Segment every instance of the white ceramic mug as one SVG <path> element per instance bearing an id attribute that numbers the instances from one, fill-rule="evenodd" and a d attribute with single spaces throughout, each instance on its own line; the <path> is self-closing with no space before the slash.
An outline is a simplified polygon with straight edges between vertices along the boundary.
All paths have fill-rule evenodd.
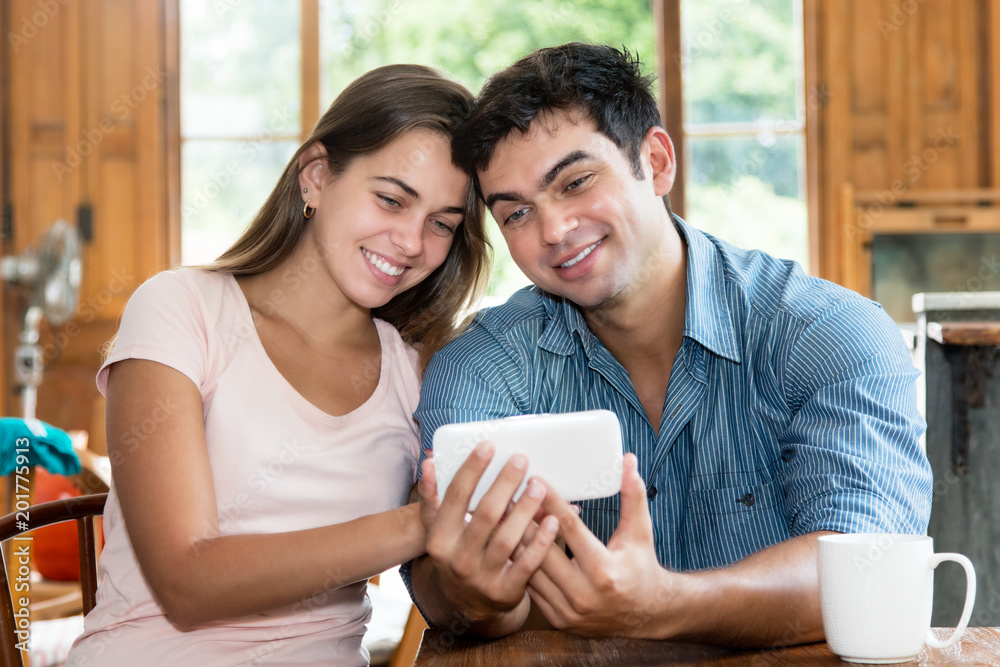
<path id="1" fill-rule="evenodd" d="M 830 650 L 845 661 L 882 664 L 911 661 L 921 650 L 924 644 L 937 648 L 944 648 L 956 642 L 967 627 L 975 601 L 976 577 L 972 563 L 962 554 L 933 552 L 933 539 L 927 536 L 887 534 L 839 534 L 818 537 L 818 571 L 823 623 Z M 945 641 L 938 640 L 930 631 L 933 595 L 933 573 L 938 564 L 947 560 L 956 561 L 964 567 L 967 579 L 966 601 L 961 618 L 951 637 Z"/>

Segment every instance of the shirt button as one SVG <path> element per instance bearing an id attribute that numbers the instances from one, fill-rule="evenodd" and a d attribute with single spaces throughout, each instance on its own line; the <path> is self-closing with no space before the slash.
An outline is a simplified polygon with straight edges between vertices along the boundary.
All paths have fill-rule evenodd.
<path id="1" fill-rule="evenodd" d="M 756 501 L 754 497 L 751 493 L 747 493 L 742 497 L 737 499 L 736 502 L 741 503 L 748 507 L 752 507 Z"/>
<path id="2" fill-rule="evenodd" d="M 655 486 L 650 486 L 647 491 L 647 496 L 649 499 L 653 499 L 657 494 L 657 490 Z"/>

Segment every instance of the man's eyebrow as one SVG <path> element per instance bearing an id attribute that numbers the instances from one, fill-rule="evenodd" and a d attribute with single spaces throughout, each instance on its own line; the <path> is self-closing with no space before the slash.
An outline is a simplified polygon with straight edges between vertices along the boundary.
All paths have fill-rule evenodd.
<path id="1" fill-rule="evenodd" d="M 522 201 L 527 198 L 518 192 L 500 192 L 489 195 L 486 199 L 486 205 L 488 209 L 492 210 L 493 205 L 498 201 Z"/>
<path id="2" fill-rule="evenodd" d="M 569 154 L 561 160 L 554 166 L 538 181 L 537 186 L 538 190 L 545 190 L 558 176 L 561 171 L 572 164 L 581 161 L 595 159 L 593 155 L 584 151 L 577 150 Z M 486 204 L 488 209 L 492 209 L 493 205 L 498 201 L 522 201 L 527 198 L 522 194 L 517 192 L 500 192 L 489 195 L 486 199 Z"/>
<path id="3" fill-rule="evenodd" d="M 398 178 L 387 176 L 375 176 L 368 179 L 388 182 L 395 185 L 404 191 L 408 195 L 416 199 L 420 199 L 420 196 L 418 192 L 410 186 Z"/>
<path id="4" fill-rule="evenodd" d="M 577 150 L 569 154 L 561 160 L 546 173 L 538 182 L 537 186 L 539 190 L 545 190 L 558 176 L 561 171 L 572 164 L 582 161 L 594 159 L 594 156 L 584 151 Z"/>

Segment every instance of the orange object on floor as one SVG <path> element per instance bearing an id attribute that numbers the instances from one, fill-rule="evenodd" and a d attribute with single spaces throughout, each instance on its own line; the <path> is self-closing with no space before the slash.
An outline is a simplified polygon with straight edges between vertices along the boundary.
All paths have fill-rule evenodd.
<path id="1" fill-rule="evenodd" d="M 64 522 L 34 531 L 34 542 L 32 552 L 32 563 L 35 569 L 43 578 L 58 581 L 78 581 L 80 577 L 79 548 L 75 522 Z M 75 497 L 81 495 L 67 477 L 49 473 L 38 466 L 35 470 L 33 501 L 35 504 Z"/>

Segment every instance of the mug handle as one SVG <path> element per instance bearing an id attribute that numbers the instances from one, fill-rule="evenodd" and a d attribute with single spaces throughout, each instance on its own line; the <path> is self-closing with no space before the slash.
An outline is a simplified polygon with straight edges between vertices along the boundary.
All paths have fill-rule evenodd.
<path id="1" fill-rule="evenodd" d="M 961 618 L 958 625 L 949 639 L 943 641 L 937 639 L 929 630 L 926 639 L 926 644 L 934 648 L 945 648 L 955 643 L 966 629 L 971 616 L 976 594 L 976 577 L 974 568 L 970 560 L 965 555 L 954 553 L 941 553 L 930 556 L 930 566 L 933 570 L 941 563 L 945 561 L 955 561 L 962 565 L 965 571 L 967 579 L 967 586 L 965 603 Z"/>

